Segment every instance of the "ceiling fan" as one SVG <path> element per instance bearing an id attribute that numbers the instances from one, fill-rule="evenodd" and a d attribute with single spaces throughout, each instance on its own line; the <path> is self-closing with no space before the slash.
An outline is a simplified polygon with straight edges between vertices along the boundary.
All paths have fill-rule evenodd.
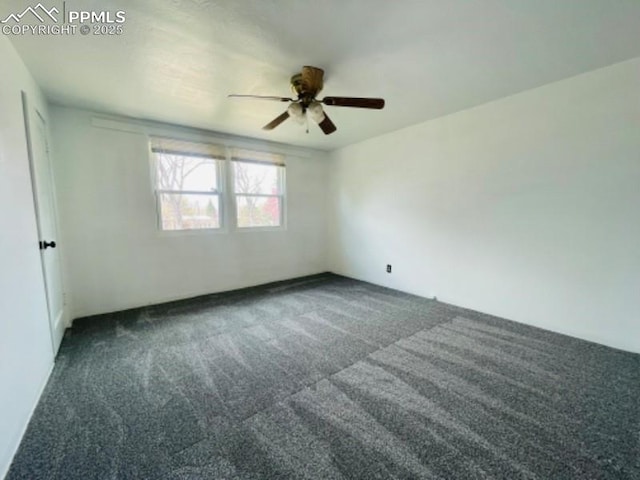
<path id="1" fill-rule="evenodd" d="M 319 101 L 316 97 L 323 87 L 323 79 L 324 71 L 320 68 L 309 66 L 304 66 L 301 72 L 292 76 L 290 81 L 292 90 L 298 98 L 271 96 L 249 95 L 232 94 L 228 97 L 254 98 L 284 102 L 291 102 L 287 110 L 263 127 L 264 130 L 272 130 L 290 117 L 301 123 L 305 123 L 308 114 L 319 126 L 326 135 L 335 132 L 337 128 L 323 109 L 322 105 L 376 109 L 382 109 L 386 103 L 382 98 L 334 97 L 325 97 Z"/>

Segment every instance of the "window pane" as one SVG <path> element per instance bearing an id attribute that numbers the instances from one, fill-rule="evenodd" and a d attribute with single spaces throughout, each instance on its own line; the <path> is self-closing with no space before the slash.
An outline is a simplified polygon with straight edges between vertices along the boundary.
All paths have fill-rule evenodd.
<path id="1" fill-rule="evenodd" d="M 215 228 L 219 228 L 219 199 L 217 195 L 194 195 L 172 194 L 160 194 L 161 225 L 163 230 L 206 229 Z"/>
<path id="2" fill-rule="evenodd" d="M 280 197 L 273 196 L 261 197 L 238 195 L 236 197 L 237 219 L 238 227 L 253 227 L 276 226 L 280 226 Z"/>
<path id="3" fill-rule="evenodd" d="M 210 192 L 218 188 L 217 174 L 216 161 L 211 159 L 179 155 L 174 155 L 162 153 L 155 153 L 156 157 L 158 189 L 180 191 L 180 190 Z"/>
<path id="4" fill-rule="evenodd" d="M 234 172 L 234 187 L 236 193 L 247 194 L 280 194 L 279 183 L 279 171 L 280 167 L 272 165 L 263 165 L 255 163 L 246 163 L 237 161 L 233 162 Z"/>

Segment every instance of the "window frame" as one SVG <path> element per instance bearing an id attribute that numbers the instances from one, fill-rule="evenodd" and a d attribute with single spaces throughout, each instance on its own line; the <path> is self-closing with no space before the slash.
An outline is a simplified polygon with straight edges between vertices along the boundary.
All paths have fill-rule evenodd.
<path id="1" fill-rule="evenodd" d="M 159 154 L 163 154 L 162 150 L 154 149 L 153 145 L 154 139 L 169 141 L 177 141 L 186 144 L 210 145 L 227 150 L 224 146 L 210 142 L 177 139 L 163 136 L 154 136 L 149 138 L 149 151 L 152 167 L 153 191 L 155 199 L 156 221 L 156 226 L 159 232 L 169 235 L 182 234 L 215 233 L 226 231 L 226 192 L 224 165 L 226 158 L 218 158 L 213 155 L 207 155 L 185 151 L 166 151 L 167 154 L 185 157 L 208 159 L 214 163 L 216 175 L 216 189 L 208 191 L 200 190 L 176 190 L 159 188 Z M 218 198 L 218 227 L 194 228 L 167 229 L 163 228 L 162 213 L 162 203 L 161 198 L 162 194 L 173 195 L 200 195 Z"/>
<path id="2" fill-rule="evenodd" d="M 162 236 L 239 233 L 260 231 L 265 232 L 283 230 L 287 230 L 286 153 L 268 148 L 262 149 L 258 146 L 239 143 L 228 143 L 222 139 L 194 136 L 176 136 L 159 131 L 147 133 L 151 187 L 155 205 L 156 231 Z M 205 158 L 213 161 L 216 167 L 217 185 L 216 191 L 184 190 L 176 190 L 159 188 L 159 154 L 164 153 L 181 156 Z M 218 198 L 218 227 L 170 229 L 163 228 L 161 196 L 165 194 L 174 195 L 204 195 Z M 277 167 L 278 194 L 245 194 L 235 192 L 235 171 L 234 164 L 238 162 Z M 237 197 L 276 197 L 279 203 L 279 225 L 252 226 L 242 227 L 238 225 L 238 210 Z M 165 145 L 178 145 L 177 149 L 164 149 Z M 208 149 L 213 153 L 205 154 L 201 152 Z M 195 152 L 189 152 L 189 146 L 193 147 Z"/>
<path id="3" fill-rule="evenodd" d="M 234 226 L 236 231 L 241 232 L 269 231 L 286 230 L 286 166 L 283 157 L 281 162 L 276 162 L 236 158 L 230 155 L 228 160 L 229 166 L 229 192 L 231 199 Z M 254 194 L 240 193 L 236 191 L 236 185 L 235 181 L 236 167 L 237 163 L 252 164 L 275 167 L 277 175 L 278 190 L 278 194 Z M 277 198 L 279 202 L 279 225 L 268 225 L 240 226 L 238 220 L 238 197 L 271 198 Z"/>

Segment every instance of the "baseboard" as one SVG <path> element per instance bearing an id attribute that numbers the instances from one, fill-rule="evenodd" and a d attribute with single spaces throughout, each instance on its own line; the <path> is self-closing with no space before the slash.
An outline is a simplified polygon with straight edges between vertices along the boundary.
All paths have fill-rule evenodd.
<path id="1" fill-rule="evenodd" d="M 67 325 L 66 317 L 64 308 L 62 309 L 59 314 L 55 321 L 53 330 L 55 334 L 53 349 L 54 358 L 55 358 L 62 342 Z"/>
<path id="2" fill-rule="evenodd" d="M 631 353 L 640 354 L 640 347 L 637 343 L 615 341 L 606 337 L 574 328 L 547 324 L 539 322 L 526 321 L 501 312 L 488 312 L 479 310 L 473 306 L 465 304 L 454 299 L 438 295 L 438 301 L 455 307 L 467 310 L 484 315 L 501 319 L 513 322 L 530 327 L 592 343 L 613 349 Z M 411 290 L 405 290 L 351 275 L 336 271 L 330 271 L 330 273 L 355 280 L 417 296 L 423 298 L 429 299 L 429 297 Z"/>
<path id="3" fill-rule="evenodd" d="M 262 282 L 258 283 L 242 284 L 219 290 L 183 295 L 159 298 L 155 300 L 144 303 L 140 302 L 132 305 L 128 304 L 116 309 L 105 311 L 99 311 L 95 313 L 74 312 L 70 325 L 70 329 L 77 320 L 113 314 L 126 311 L 171 304 L 173 303 L 192 300 L 213 295 L 235 292 L 249 291 L 257 288 L 272 287 L 289 282 L 319 277 L 334 273 L 324 270 L 318 272 Z"/>
<path id="4" fill-rule="evenodd" d="M 40 387 L 35 401 L 31 408 L 30 412 L 17 440 L 13 451 L 10 457 L 10 460 L 5 467 L 3 471 L 0 471 L 0 479 L 5 479 L 13 462 L 13 460 L 17 452 L 27 430 L 29 424 L 38 405 L 55 365 L 53 361 Z"/>

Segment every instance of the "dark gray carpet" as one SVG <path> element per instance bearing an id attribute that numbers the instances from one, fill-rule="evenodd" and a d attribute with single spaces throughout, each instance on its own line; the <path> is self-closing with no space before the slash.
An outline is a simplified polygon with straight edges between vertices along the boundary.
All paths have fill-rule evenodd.
<path id="1" fill-rule="evenodd" d="M 8 479 L 458 479 L 640 479 L 640 355 L 631 354 L 330 274 L 79 320 L 65 337 L 53 373 L 9 473 Z"/>

